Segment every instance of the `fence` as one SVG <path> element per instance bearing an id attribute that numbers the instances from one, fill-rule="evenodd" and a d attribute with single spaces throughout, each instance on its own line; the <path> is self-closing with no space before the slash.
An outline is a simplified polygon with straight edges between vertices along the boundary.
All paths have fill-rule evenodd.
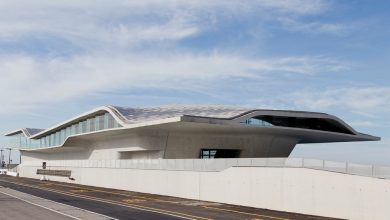
<path id="1" fill-rule="evenodd" d="M 380 178 L 385 179 L 390 179 L 390 167 L 357 164 L 353 163 L 301 158 L 226 158 L 222 159 L 157 159 L 135 160 L 69 160 L 47 161 L 47 169 L 62 167 L 93 168 L 105 168 L 128 169 L 164 170 L 181 171 L 191 171 L 216 172 L 224 170 L 231 167 L 274 167 L 301 168 L 305 168 L 356 175 Z M 42 167 L 42 162 L 40 161 L 27 161 L 22 163 L 22 166 L 33 166 Z"/>

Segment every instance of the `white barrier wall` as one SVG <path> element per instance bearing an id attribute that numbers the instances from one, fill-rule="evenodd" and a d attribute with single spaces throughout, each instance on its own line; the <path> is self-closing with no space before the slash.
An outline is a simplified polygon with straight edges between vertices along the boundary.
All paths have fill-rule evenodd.
<path id="1" fill-rule="evenodd" d="M 81 160 L 80 166 L 48 167 L 50 169 L 71 169 L 74 181 L 64 177 L 48 177 L 51 180 L 71 182 L 81 184 L 172 196 L 225 203 L 284 211 L 347 219 L 388 220 L 390 215 L 390 180 L 303 168 L 269 167 L 233 167 L 220 171 L 209 172 L 205 171 L 139 169 L 121 168 L 120 162 L 109 165 L 113 168 L 90 168 L 83 166 Z M 22 164 L 20 168 L 20 177 L 41 178 L 35 174 L 39 166 L 30 164 Z"/>

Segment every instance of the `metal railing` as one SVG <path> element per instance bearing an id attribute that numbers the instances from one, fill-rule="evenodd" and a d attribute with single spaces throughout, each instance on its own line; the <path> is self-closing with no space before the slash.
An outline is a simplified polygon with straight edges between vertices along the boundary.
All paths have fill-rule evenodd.
<path id="1" fill-rule="evenodd" d="M 128 169 L 162 170 L 189 171 L 216 172 L 222 171 L 231 167 L 266 167 L 289 168 L 304 168 L 327 171 L 355 175 L 373 177 L 377 178 L 390 179 L 390 167 L 357 164 L 353 163 L 301 158 L 229 158 L 223 159 L 157 159 L 135 160 L 69 160 L 47 161 L 47 169 L 69 168 L 73 167 L 82 168 L 105 168 Z M 27 161 L 22 163 L 22 166 L 31 166 L 42 167 L 42 161 Z"/>

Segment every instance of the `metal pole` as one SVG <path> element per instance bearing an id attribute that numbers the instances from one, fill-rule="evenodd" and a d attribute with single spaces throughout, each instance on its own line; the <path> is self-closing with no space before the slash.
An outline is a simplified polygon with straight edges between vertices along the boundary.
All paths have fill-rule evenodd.
<path id="1" fill-rule="evenodd" d="M 9 150 L 9 155 L 8 166 L 8 170 L 10 168 L 11 156 L 11 152 L 12 148 L 7 148 L 5 149 Z"/>
<path id="2" fill-rule="evenodd" d="M 0 149 L 0 167 L 3 161 L 3 149 Z"/>

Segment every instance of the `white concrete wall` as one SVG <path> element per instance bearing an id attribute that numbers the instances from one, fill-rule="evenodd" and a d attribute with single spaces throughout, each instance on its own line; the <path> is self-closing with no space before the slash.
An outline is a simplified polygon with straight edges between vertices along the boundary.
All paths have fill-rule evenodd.
<path id="1" fill-rule="evenodd" d="M 159 158 L 172 159 L 198 158 L 202 148 L 223 149 L 236 149 L 241 151 L 240 158 L 271 157 L 288 157 L 299 139 L 284 136 L 268 134 L 257 135 L 259 134 L 233 134 L 229 133 L 215 134 L 211 134 L 203 132 L 196 133 L 186 132 L 165 132 L 145 131 L 136 133 L 132 132 L 126 132 L 119 135 L 86 135 L 76 147 L 72 141 L 63 147 L 48 149 L 29 151 L 21 151 L 21 161 L 57 160 L 99 160 L 122 159 L 155 159 Z"/>
<path id="2" fill-rule="evenodd" d="M 359 176 L 301 168 L 240 167 L 233 167 L 220 172 L 178 171 L 129 169 L 101 168 L 85 168 L 69 167 L 55 167 L 55 169 L 71 169 L 74 181 L 61 177 L 48 177 L 52 180 L 71 182 L 82 184 L 172 196 L 247 206 L 276 210 L 348 219 L 367 220 L 388 220 L 390 215 L 390 180 Z M 40 178 L 36 173 L 37 167 L 22 165 L 20 169 L 20 176 L 35 178 Z"/>
<path id="3" fill-rule="evenodd" d="M 170 133 L 167 143 L 167 147 L 164 156 L 165 159 L 175 159 L 194 158 L 198 158 L 202 148 L 223 149 L 234 149 L 241 150 L 240 157 L 243 158 L 268 157 L 288 157 L 298 141 L 297 138 L 293 138 L 273 135 L 266 135 L 230 134 L 219 134 L 197 133 Z"/>

